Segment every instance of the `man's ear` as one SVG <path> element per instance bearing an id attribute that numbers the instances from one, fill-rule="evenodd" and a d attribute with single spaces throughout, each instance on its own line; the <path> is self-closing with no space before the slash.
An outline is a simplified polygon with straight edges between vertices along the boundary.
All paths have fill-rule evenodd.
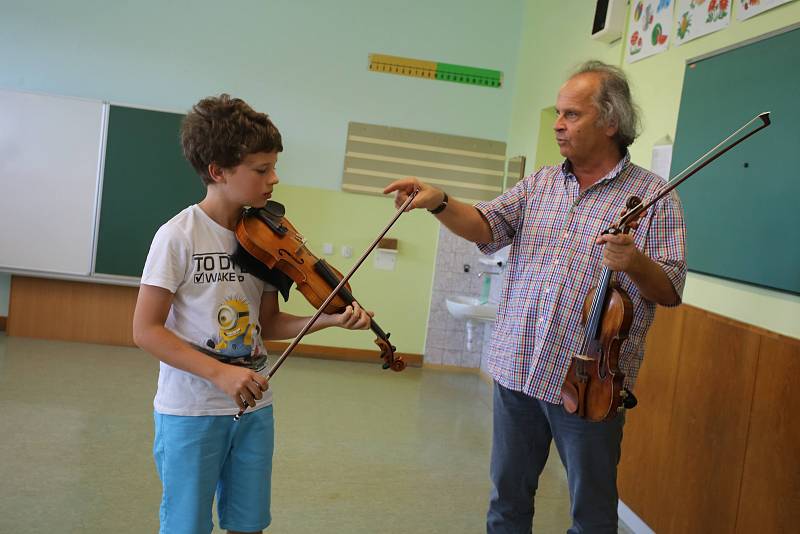
<path id="1" fill-rule="evenodd" d="M 214 183 L 220 183 L 225 181 L 224 170 L 221 166 L 214 162 L 211 162 L 208 166 L 208 174 L 211 179 Z"/>
<path id="2" fill-rule="evenodd" d="M 616 121 L 609 121 L 609 122 L 605 129 L 605 133 L 608 137 L 612 138 L 617 134 L 618 130 L 618 125 Z"/>

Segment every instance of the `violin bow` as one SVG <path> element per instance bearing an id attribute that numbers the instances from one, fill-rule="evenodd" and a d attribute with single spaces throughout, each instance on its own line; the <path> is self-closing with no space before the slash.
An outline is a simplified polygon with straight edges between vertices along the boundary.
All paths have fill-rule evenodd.
<path id="1" fill-rule="evenodd" d="M 624 213 L 613 229 L 621 229 L 637 219 L 644 211 L 694 174 L 743 141 L 771 124 L 770 112 L 763 112 L 756 116 L 730 135 L 666 183 L 652 199 L 645 204 L 640 203 Z M 741 137 L 732 141 L 735 137 L 748 128 L 753 122 L 762 121 L 759 126 Z"/>
<path id="2" fill-rule="evenodd" d="M 304 336 L 317 320 L 325 308 L 344 286 L 369 255 L 377 246 L 381 240 L 405 211 L 419 192 L 419 188 L 415 188 L 398 210 L 390 221 L 356 262 L 355 264 L 318 308 L 313 316 L 309 319 L 305 325 L 284 351 L 280 357 L 270 369 L 267 374 L 268 380 L 272 377 Z M 234 421 L 238 421 L 246 410 L 247 404 L 244 409 L 240 409 L 238 413 L 234 416 Z"/>

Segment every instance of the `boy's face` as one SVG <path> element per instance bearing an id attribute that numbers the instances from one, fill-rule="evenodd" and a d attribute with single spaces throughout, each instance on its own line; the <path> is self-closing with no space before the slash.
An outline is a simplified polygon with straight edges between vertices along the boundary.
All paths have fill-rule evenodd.
<path id="1" fill-rule="evenodd" d="M 221 184 L 229 200 L 243 206 L 263 207 L 270 198 L 274 187 L 279 181 L 275 168 L 277 163 L 278 152 L 258 152 L 246 156 L 241 163 L 232 168 L 222 170 L 223 180 L 217 183 Z"/>

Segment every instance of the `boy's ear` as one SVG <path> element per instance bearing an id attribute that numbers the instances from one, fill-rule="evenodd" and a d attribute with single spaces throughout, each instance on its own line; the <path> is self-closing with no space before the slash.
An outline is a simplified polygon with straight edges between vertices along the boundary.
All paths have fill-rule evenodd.
<path id="1" fill-rule="evenodd" d="M 216 163 L 212 161 L 208 166 L 208 174 L 214 183 L 219 183 L 224 181 L 224 177 L 223 168 Z"/>

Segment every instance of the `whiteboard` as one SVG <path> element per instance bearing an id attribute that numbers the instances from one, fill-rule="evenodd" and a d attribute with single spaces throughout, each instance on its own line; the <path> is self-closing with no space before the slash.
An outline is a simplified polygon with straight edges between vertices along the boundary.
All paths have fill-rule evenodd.
<path id="1" fill-rule="evenodd" d="M 15 271 L 35 271 L 60 274 L 89 275 L 91 271 L 101 159 L 107 106 L 103 102 L 0 90 L 0 270 Z"/>

